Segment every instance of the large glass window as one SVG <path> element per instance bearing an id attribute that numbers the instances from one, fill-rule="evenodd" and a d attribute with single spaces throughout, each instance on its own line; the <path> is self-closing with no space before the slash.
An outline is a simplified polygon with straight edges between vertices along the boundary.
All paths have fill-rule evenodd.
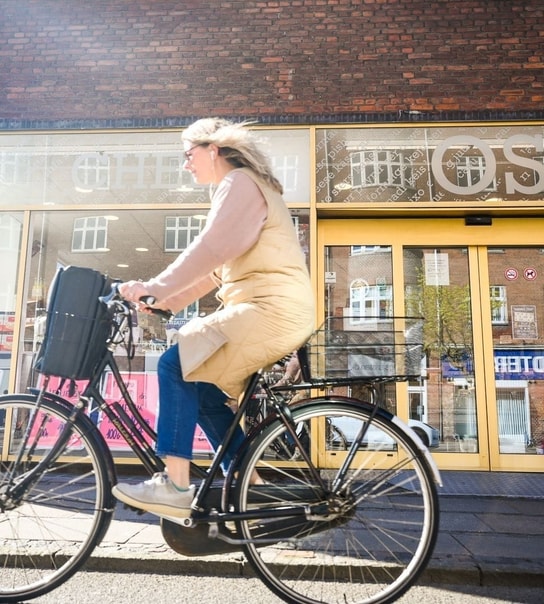
<path id="1" fill-rule="evenodd" d="M 92 216 L 88 211 L 68 211 L 34 212 L 32 220 L 30 238 L 32 242 L 32 251 L 26 280 L 29 285 L 26 304 L 23 310 L 23 335 L 20 348 L 19 379 L 19 391 L 36 379 L 30 370 L 33 357 L 38 350 L 43 334 L 47 289 L 58 267 L 71 265 L 90 267 L 122 281 L 133 279 L 147 280 L 160 272 L 187 246 L 203 227 L 206 215 L 200 210 L 181 210 L 174 213 L 171 208 L 160 210 L 118 210 Z M 183 310 L 167 322 L 153 315 L 140 314 L 134 327 L 134 338 L 137 353 L 130 363 L 130 370 L 136 372 L 155 371 L 157 359 L 161 352 L 174 343 L 176 330 L 191 318 L 213 312 L 219 304 L 213 292 Z M 15 282 L 21 230 L 20 216 L 1 215 L 0 229 L 5 236 L 0 241 L 0 255 L 5 254 L 4 267 L 10 267 L 10 278 L 0 281 L 0 300 L 4 299 L 4 310 L 15 311 Z M 309 257 L 309 212 L 301 210 L 293 210 L 301 244 Z M 107 229 L 107 240 L 101 234 L 103 229 Z M 71 245 L 75 238 L 80 243 L 76 246 Z M 122 367 L 124 362 L 121 355 L 120 362 Z"/>
<path id="2" fill-rule="evenodd" d="M 210 187 L 196 184 L 189 172 L 183 169 L 181 129 L 174 131 L 100 132 L 0 133 L 0 204 L 5 206 L 25 204 L 35 206 L 105 205 L 158 203 L 167 204 L 210 204 Z M 276 173 L 285 190 L 284 198 L 288 202 L 309 204 L 311 175 L 310 156 L 310 132 L 308 128 L 282 129 L 256 128 L 255 136 L 261 140 Z"/>
<path id="3" fill-rule="evenodd" d="M 529 454 L 544 453 L 544 410 L 542 404 L 544 396 L 544 295 L 541 284 L 541 277 L 544 273 L 544 254 L 542 248 L 488 248 L 489 276 L 493 283 L 501 283 L 490 288 L 498 294 L 490 299 L 492 323 L 495 375 L 497 428 L 500 453 Z M 500 315 L 501 321 L 494 320 Z"/>
<path id="4" fill-rule="evenodd" d="M 316 128 L 316 199 L 318 203 L 427 203 L 481 201 L 486 204 L 497 202 L 517 202 L 523 200 L 540 200 L 544 191 L 543 138 L 544 130 L 542 126 L 516 124 L 500 126 L 464 126 L 404 127 Z"/>
<path id="5" fill-rule="evenodd" d="M 14 336 L 16 316 L 16 310 L 17 278 L 21 253 L 21 246 L 23 215 L 19 213 L 0 212 L 0 272 L 1 276 L 0 283 L 0 394 L 8 390 L 12 352 L 14 345 Z M 35 254 L 39 248 L 40 241 L 32 241 L 31 253 Z"/>
<path id="6" fill-rule="evenodd" d="M 369 375 L 378 372 L 376 375 L 391 375 L 392 369 L 382 354 L 381 344 L 392 334 L 393 325 L 392 270 L 392 248 L 388 246 L 360 245 L 351 246 L 329 246 L 325 248 L 325 267 L 327 278 L 325 285 L 325 325 L 329 330 L 347 332 L 339 338 L 349 338 L 349 332 L 356 332 L 355 341 L 359 344 L 347 348 L 343 354 L 333 354 L 330 359 L 330 366 L 341 372 L 358 371 L 362 366 Z M 383 385 L 383 402 L 392 413 L 396 412 L 396 394 L 395 383 Z M 348 388 L 348 392 L 365 400 L 369 398 L 364 386 L 357 384 Z M 343 393 L 344 388 L 337 388 L 338 393 Z"/>
<path id="7" fill-rule="evenodd" d="M 404 248 L 405 301 L 407 314 L 423 317 L 423 344 L 426 354 L 426 378 L 423 389 L 411 392 L 411 411 L 417 418 L 423 408 L 425 421 L 440 431 L 441 438 L 440 451 L 477 453 L 479 447 L 477 419 L 473 345 L 473 329 L 467 248 Z"/>

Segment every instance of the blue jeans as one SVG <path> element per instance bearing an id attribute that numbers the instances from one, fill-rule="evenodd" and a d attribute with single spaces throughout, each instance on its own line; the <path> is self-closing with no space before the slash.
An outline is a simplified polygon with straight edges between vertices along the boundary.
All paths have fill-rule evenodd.
<path id="1" fill-rule="evenodd" d="M 159 410 L 157 426 L 157 453 L 161 456 L 174 456 L 191 460 L 196 423 L 200 425 L 212 447 L 216 450 L 233 421 L 233 414 L 230 408 L 226 406 L 227 396 L 214 384 L 203 382 L 188 382 L 183 379 L 178 349 L 178 345 L 174 345 L 161 355 L 157 367 L 159 390 Z M 221 468 L 226 472 L 244 438 L 243 430 L 238 425 L 234 438 L 226 452 Z"/>

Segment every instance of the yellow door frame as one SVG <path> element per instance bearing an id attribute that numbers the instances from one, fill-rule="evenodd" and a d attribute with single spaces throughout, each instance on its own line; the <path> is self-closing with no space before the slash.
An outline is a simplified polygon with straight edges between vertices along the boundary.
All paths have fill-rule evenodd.
<path id="1" fill-rule="evenodd" d="M 325 248 L 329 246 L 364 245 L 392 246 L 393 284 L 403 283 L 403 248 L 407 246 L 432 247 L 464 247 L 468 248 L 469 276 L 473 322 L 474 362 L 479 371 L 475 381 L 478 434 L 478 453 L 462 453 L 432 452 L 440 468 L 447 469 L 521 471 L 544 471 L 541 456 L 522 454 L 524 462 L 520 464 L 520 454 L 501 454 L 499 450 L 498 422 L 494 375 L 494 360 L 491 315 L 488 293 L 490 288 L 487 254 L 487 248 L 511 246 L 544 247 L 544 219 L 533 218 L 494 218 L 491 225 L 481 226 L 466 226 L 464 218 L 381 218 L 360 216 L 352 219 L 321 219 L 317 225 L 317 268 L 316 275 L 318 316 L 323 317 L 325 313 Z M 408 384 L 399 384 L 397 394 L 397 414 L 404 419 L 408 419 Z M 395 289 L 394 315 L 404 315 L 403 287 Z"/>

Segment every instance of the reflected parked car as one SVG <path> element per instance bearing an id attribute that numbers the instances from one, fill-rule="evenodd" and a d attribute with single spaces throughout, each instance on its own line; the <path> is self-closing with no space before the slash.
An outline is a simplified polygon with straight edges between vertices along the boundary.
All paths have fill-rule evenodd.
<path id="1" fill-rule="evenodd" d="M 420 438 L 425 446 L 429 448 L 438 447 L 440 442 L 440 435 L 439 430 L 423 422 L 413 419 L 409 419 L 408 424 Z M 363 440 L 363 445 L 373 448 L 381 449 L 393 447 L 393 442 L 386 433 L 374 426 L 370 425 Z M 342 433 L 347 443 L 351 443 L 357 436 L 359 424 L 354 420 L 347 417 L 333 418 L 333 423 L 338 431 Z"/>
<path id="2" fill-rule="evenodd" d="M 408 424 L 420 438 L 425 445 L 429 448 L 438 447 L 440 443 L 440 433 L 438 429 L 418 420 L 413 419 L 409 419 Z"/>

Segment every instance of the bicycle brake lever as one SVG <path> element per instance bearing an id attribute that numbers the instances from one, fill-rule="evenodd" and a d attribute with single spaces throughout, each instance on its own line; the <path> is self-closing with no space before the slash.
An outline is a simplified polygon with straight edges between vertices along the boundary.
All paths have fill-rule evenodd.
<path id="1" fill-rule="evenodd" d="M 102 296 L 98 297 L 99 302 L 103 303 L 104 305 L 108 306 L 117 299 L 120 299 L 120 295 L 118 290 L 118 286 L 121 282 L 113 282 L 111 285 L 111 290 L 109 294 Z"/>

